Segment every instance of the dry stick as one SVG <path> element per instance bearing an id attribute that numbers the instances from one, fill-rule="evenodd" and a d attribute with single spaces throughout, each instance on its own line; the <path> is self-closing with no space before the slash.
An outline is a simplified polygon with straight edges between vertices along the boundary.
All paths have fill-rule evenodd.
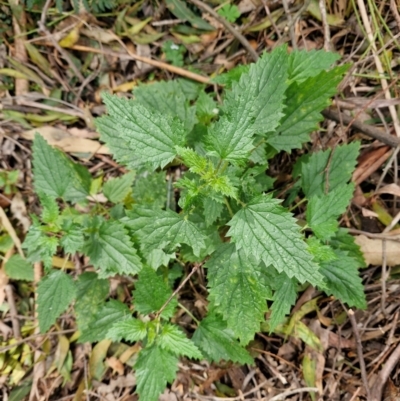
<path id="1" fill-rule="evenodd" d="M 318 388 L 314 387 L 303 387 L 305 388 L 301 388 L 290 390 L 288 390 L 284 392 L 269 399 L 269 401 L 273 401 L 284 400 L 286 397 L 303 392 L 318 392 Z"/>
<path id="2" fill-rule="evenodd" d="M 382 242 L 382 263 L 381 284 L 381 292 L 382 290 L 381 299 L 381 309 L 384 316 L 387 317 L 387 314 L 385 310 L 386 296 L 386 289 L 387 269 L 387 252 L 386 250 L 387 246 L 387 242 L 385 238 Z"/>
<path id="3" fill-rule="evenodd" d="M 327 19 L 326 4 L 325 0 L 319 0 L 319 6 L 321 14 L 322 23 L 324 32 L 324 47 L 325 51 L 329 51 L 331 50 L 331 46 L 330 39 L 331 41 L 330 34 L 329 25 Z"/>
<path id="4" fill-rule="evenodd" d="M 84 81 L 84 77 L 80 71 L 75 65 L 65 50 L 61 47 L 47 28 L 45 24 L 46 19 L 47 11 L 50 5 L 51 0 L 47 0 L 43 8 L 40 21 L 38 23 L 39 31 L 43 33 L 48 36 L 53 45 L 65 59 L 68 63 L 70 67 L 75 74 L 81 82 Z"/>
<path id="5" fill-rule="evenodd" d="M 357 2 L 368 39 L 370 43 L 376 66 L 378 73 L 381 77 L 380 79 L 383 91 L 386 99 L 391 99 L 391 95 L 389 89 L 387 80 L 383 77 L 385 73 L 380 59 L 377 54 L 377 48 L 374 39 L 374 35 L 369 21 L 368 14 L 366 10 L 365 5 L 363 0 L 357 0 Z M 396 109 L 394 106 L 389 106 L 389 110 L 391 115 L 395 131 L 397 137 L 400 137 L 400 124 Z"/>
<path id="6" fill-rule="evenodd" d="M 5 290 L 10 310 L 11 321 L 12 323 L 13 333 L 15 338 L 21 338 L 20 328 L 19 321 L 17 317 L 17 310 L 14 297 L 13 289 L 11 285 L 6 285 Z"/>
<path id="7" fill-rule="evenodd" d="M 360 122 L 360 121 L 354 119 L 350 116 L 348 116 L 342 113 L 338 113 L 331 109 L 325 109 L 322 113 L 325 117 L 334 121 L 338 122 L 342 122 L 345 124 L 351 124 L 353 128 L 357 129 L 363 133 L 388 145 L 395 148 L 400 146 L 400 139 L 393 136 L 387 134 L 373 127 Z"/>
<path id="8" fill-rule="evenodd" d="M 237 39 L 250 54 L 254 61 L 257 61 L 259 57 L 256 51 L 252 47 L 246 38 L 227 21 L 222 17 L 213 9 L 202 1 L 200 0 L 188 0 L 202 10 L 206 12 L 216 19 L 219 22 Z"/>
<path id="9" fill-rule="evenodd" d="M 288 0 L 283 0 L 283 4 L 284 10 L 288 20 L 288 25 L 290 37 L 292 44 L 293 49 L 295 49 L 297 48 L 295 32 L 294 30 L 295 20 L 293 19 L 292 18 L 288 4 Z"/>
<path id="10" fill-rule="evenodd" d="M 0 347 L 0 354 L 8 351 L 19 346 L 20 345 L 24 344 L 34 339 L 39 337 L 43 337 L 42 333 L 37 333 L 25 338 L 10 345 L 2 347 Z M 77 329 L 68 329 L 66 330 L 50 332 L 46 334 L 46 337 L 50 336 L 67 334 L 70 333 L 75 333 Z"/>
<path id="11" fill-rule="evenodd" d="M 137 55 L 130 52 L 127 54 L 116 52 L 110 50 L 98 49 L 80 45 L 74 45 L 69 48 L 75 50 L 100 54 L 110 55 L 116 57 L 123 59 L 130 59 L 142 62 L 153 66 L 158 68 L 163 69 L 176 74 L 193 80 L 202 83 L 209 83 L 210 78 L 188 71 L 182 68 L 178 67 L 156 60 L 146 57 Z"/>
<path id="12" fill-rule="evenodd" d="M 400 17 L 398 7 L 398 5 L 396 5 L 396 0 L 390 0 L 390 8 L 395 19 L 398 27 L 399 30 L 400 28 Z"/>
<path id="13" fill-rule="evenodd" d="M 190 278 L 198 269 L 201 265 L 197 264 L 196 263 L 192 270 L 188 275 L 180 284 L 177 288 L 171 295 L 156 314 L 156 317 L 160 315 L 166 307 L 171 301 L 174 297 L 182 288 Z"/>
<path id="14" fill-rule="evenodd" d="M 354 311 L 351 309 L 348 310 L 348 315 L 352 326 L 355 337 L 356 337 L 357 351 L 358 356 L 360 365 L 361 373 L 362 378 L 365 389 L 367 396 L 367 400 L 370 401 L 371 399 L 370 388 L 369 388 L 367 375 L 364 357 L 363 356 L 362 344 L 361 339 L 358 328 L 357 323 L 355 319 Z"/>
<path id="15" fill-rule="evenodd" d="M 400 344 L 399 344 L 388 359 L 379 373 L 377 378 L 372 388 L 372 396 L 371 401 L 381 401 L 381 398 L 383 387 L 388 379 L 392 371 L 397 364 L 400 357 Z"/>

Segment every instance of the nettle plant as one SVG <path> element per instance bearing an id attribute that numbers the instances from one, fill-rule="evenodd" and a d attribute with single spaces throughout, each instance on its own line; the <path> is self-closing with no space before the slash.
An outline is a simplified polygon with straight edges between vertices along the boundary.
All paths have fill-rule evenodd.
<path id="1" fill-rule="evenodd" d="M 214 80 L 225 87 L 222 106 L 200 86 L 184 80 L 138 86 L 131 100 L 104 93 L 108 114 L 96 120 L 98 130 L 116 160 L 131 171 L 102 183 L 101 177 L 93 179 L 85 167 L 72 161 L 37 134 L 33 143 L 34 184 L 43 209 L 41 216 L 35 218 L 24 243 L 30 262 L 42 261 L 47 273 L 38 286 L 38 315 L 41 333 L 45 333 L 73 301 L 81 342 L 95 342 L 105 339 L 141 343 L 134 365 L 137 383 L 136 390 L 142 400 L 154 401 L 175 378 L 179 357 L 252 364 L 253 360 L 246 347 L 260 329 L 273 332 L 283 325 L 300 289 L 312 285 L 352 306 L 365 309 L 366 303 L 358 268 L 364 265 L 361 253 L 348 232 L 339 226 L 337 219 L 345 212 L 355 187 L 350 181 L 360 146 L 354 143 L 300 157 L 293 169 L 294 185 L 287 191 L 285 200 L 274 198 L 274 180 L 266 174 L 269 159 L 280 152 L 302 147 L 322 119 L 320 112 L 328 105 L 348 66 L 331 67 L 339 57 L 334 53 L 295 51 L 289 54 L 285 46 L 261 57 L 257 63 L 240 67 Z M 207 315 L 188 309 L 180 302 L 181 287 L 189 277 L 195 286 L 200 277 L 192 273 L 203 267 L 208 293 Z M 53 255 L 62 251 L 68 255 L 85 255 L 80 260 L 96 269 L 75 276 L 52 268 Z M 128 276 L 133 290 L 130 305 L 110 297 L 109 277 Z M 181 329 L 175 316 L 178 308 L 190 316 L 193 324 Z M 306 206 L 305 221 L 297 221 L 288 208 L 297 209 L 299 202 Z M 93 202 L 92 198 L 102 192 L 108 203 Z"/>

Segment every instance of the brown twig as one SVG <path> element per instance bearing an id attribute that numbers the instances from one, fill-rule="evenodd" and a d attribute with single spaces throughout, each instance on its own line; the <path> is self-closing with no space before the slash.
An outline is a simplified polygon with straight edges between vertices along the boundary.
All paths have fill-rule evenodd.
<path id="1" fill-rule="evenodd" d="M 323 116 L 331 120 L 338 122 L 342 122 L 345 124 L 351 124 L 352 127 L 360 131 L 366 135 L 378 140 L 387 145 L 395 148 L 400 146 L 400 139 L 396 137 L 389 135 L 374 127 L 365 124 L 349 116 L 342 113 L 339 113 L 329 108 L 322 111 Z"/>
<path id="2" fill-rule="evenodd" d="M 17 310 L 14 297 L 13 289 L 11 285 L 6 285 L 5 290 L 9 307 L 10 309 L 10 314 L 13 331 L 14 337 L 18 339 L 21 338 L 20 328 L 19 321 L 17 317 Z"/>
<path id="3" fill-rule="evenodd" d="M 171 295 L 156 314 L 156 317 L 160 316 L 163 311 L 175 296 L 183 287 L 193 274 L 198 270 L 201 265 L 202 264 L 195 264 L 192 270 L 188 275 L 180 284 L 177 288 Z"/>
<path id="4" fill-rule="evenodd" d="M 250 54 L 254 61 L 258 61 L 258 55 L 256 51 L 252 47 L 246 38 L 227 21 L 222 17 L 213 9 L 202 1 L 200 0 L 189 0 L 190 2 L 209 14 L 224 26 L 243 46 Z"/>
<path id="5" fill-rule="evenodd" d="M 383 388 L 391 373 L 394 368 L 397 364 L 399 360 L 400 356 L 400 344 L 399 344 L 388 359 L 379 373 L 377 378 L 371 390 L 371 401 L 381 401 L 382 392 Z"/>
<path id="6" fill-rule="evenodd" d="M 319 7 L 320 9 L 323 28 L 324 34 L 324 47 L 325 51 L 330 51 L 331 49 L 331 45 L 330 32 L 329 25 L 327 20 L 326 1 L 324 0 L 319 0 Z"/>
<path id="7" fill-rule="evenodd" d="M 351 308 L 347 311 L 351 323 L 356 340 L 358 357 L 361 371 L 361 374 L 363 382 L 367 396 L 367 400 L 371 400 L 370 387 L 369 389 L 368 380 L 366 369 L 365 362 L 363 354 L 362 343 L 357 324 L 355 317 L 354 312 Z"/>

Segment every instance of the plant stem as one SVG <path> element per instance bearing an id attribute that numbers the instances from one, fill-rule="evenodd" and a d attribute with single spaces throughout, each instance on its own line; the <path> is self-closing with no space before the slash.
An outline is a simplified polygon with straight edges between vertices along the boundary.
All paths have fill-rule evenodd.
<path id="1" fill-rule="evenodd" d="M 195 264 L 192 270 L 188 275 L 180 284 L 177 289 L 173 292 L 166 302 L 164 303 L 160 309 L 156 314 L 156 318 L 158 318 L 166 307 L 171 301 L 174 297 L 182 288 L 194 273 L 198 270 L 199 266 L 202 266 L 199 264 Z"/>
<path id="2" fill-rule="evenodd" d="M 291 212 L 296 209 L 296 208 L 302 204 L 306 201 L 308 200 L 305 198 L 304 198 L 296 204 L 288 210 L 290 211 L 288 212 Z"/>
<path id="3" fill-rule="evenodd" d="M 197 320 L 191 312 L 184 306 L 180 303 L 178 303 L 178 306 L 186 312 L 186 314 L 188 314 L 196 323 L 198 325 L 200 324 L 199 320 Z"/>
<path id="4" fill-rule="evenodd" d="M 234 214 L 230 206 L 229 202 L 225 196 L 224 198 L 224 202 L 227 207 L 229 213 L 232 218 L 234 215 Z"/>

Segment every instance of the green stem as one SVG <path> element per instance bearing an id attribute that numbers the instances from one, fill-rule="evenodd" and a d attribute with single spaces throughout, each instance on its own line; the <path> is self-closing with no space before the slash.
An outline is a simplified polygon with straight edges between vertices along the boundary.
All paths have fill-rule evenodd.
<path id="1" fill-rule="evenodd" d="M 198 325 L 200 324 L 199 320 L 197 320 L 191 312 L 185 307 L 180 303 L 178 303 L 178 306 L 186 312 L 186 314 L 188 314 L 196 323 Z"/>
<path id="2" fill-rule="evenodd" d="M 234 215 L 234 214 L 230 206 L 229 202 L 225 196 L 224 198 L 224 202 L 227 207 L 229 213 L 232 218 Z"/>
<path id="3" fill-rule="evenodd" d="M 299 206 L 308 200 L 305 198 L 304 198 L 292 207 L 289 209 L 289 213 L 290 212 L 294 210 Z"/>

